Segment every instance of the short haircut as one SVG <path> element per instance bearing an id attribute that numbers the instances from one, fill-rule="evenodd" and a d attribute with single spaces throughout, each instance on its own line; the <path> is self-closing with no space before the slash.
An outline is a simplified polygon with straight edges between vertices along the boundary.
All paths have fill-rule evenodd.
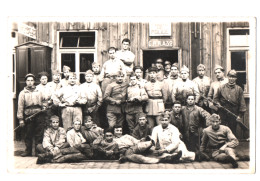
<path id="1" fill-rule="evenodd" d="M 134 70 L 141 69 L 141 71 L 143 71 L 143 67 L 141 66 L 135 66 L 133 69 L 134 73 L 136 71 Z"/>
<path id="2" fill-rule="evenodd" d="M 94 72 L 91 70 L 87 70 L 85 73 L 85 75 L 90 74 L 94 75 Z"/>
<path id="3" fill-rule="evenodd" d="M 114 130 L 118 128 L 122 128 L 122 129 L 124 128 L 120 125 L 115 125 L 113 130 Z"/>
<path id="4" fill-rule="evenodd" d="M 173 102 L 173 106 L 176 104 L 180 104 L 181 106 L 181 102 L 177 100 Z"/>
<path id="5" fill-rule="evenodd" d="M 92 64 L 92 68 L 94 66 L 99 66 L 100 68 L 100 64 L 97 62 L 93 62 Z"/>
<path id="6" fill-rule="evenodd" d="M 208 118 L 209 121 L 216 120 L 217 120 L 221 121 L 220 116 L 218 114 L 214 113 Z"/>
<path id="7" fill-rule="evenodd" d="M 76 73 L 74 72 L 70 72 L 68 76 L 70 77 L 71 76 L 76 77 Z"/>
<path id="8" fill-rule="evenodd" d="M 191 93 L 188 93 L 186 96 L 186 100 L 187 100 L 189 96 L 193 96 L 195 100 L 196 95 L 195 97 L 195 94 Z"/>
<path id="9" fill-rule="evenodd" d="M 116 52 L 116 48 L 114 47 L 109 47 L 108 49 L 108 53 L 110 50 L 115 50 Z"/>
<path id="10" fill-rule="evenodd" d="M 122 71 L 118 71 L 116 74 L 116 76 L 120 76 L 123 75 L 124 77 L 124 73 Z"/>
<path id="11" fill-rule="evenodd" d="M 133 72 L 132 72 L 129 77 L 136 77 L 136 74 Z"/>
<path id="12" fill-rule="evenodd" d="M 108 132 L 112 132 L 110 133 L 114 134 L 114 129 L 110 128 L 108 128 L 104 130 L 104 135 Z"/>
<path id="13" fill-rule="evenodd" d="M 48 79 L 49 75 L 47 72 L 41 72 L 39 73 L 38 74 L 39 79 L 41 79 L 41 77 L 46 76 Z"/>
<path id="14" fill-rule="evenodd" d="M 129 43 L 130 46 L 131 41 L 130 43 L 130 39 L 126 38 L 122 40 L 122 43 L 127 42 Z"/>

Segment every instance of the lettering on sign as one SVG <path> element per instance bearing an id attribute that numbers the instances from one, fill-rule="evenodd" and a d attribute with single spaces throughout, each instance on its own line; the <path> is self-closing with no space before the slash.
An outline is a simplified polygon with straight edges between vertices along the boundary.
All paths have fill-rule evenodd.
<path id="1" fill-rule="evenodd" d="M 156 40 L 152 39 L 154 40 L 149 40 L 148 45 L 149 48 L 152 48 L 159 47 L 157 48 L 162 47 L 173 47 L 173 41 L 169 39 L 165 40 Z"/>
<path id="2" fill-rule="evenodd" d="M 172 32 L 171 34 L 171 23 L 149 23 L 149 35 L 152 36 L 171 36 Z"/>
<path id="3" fill-rule="evenodd" d="M 19 23 L 18 26 L 18 33 L 20 33 L 26 36 L 31 38 L 36 39 L 36 30 L 35 28 L 22 23 Z"/>

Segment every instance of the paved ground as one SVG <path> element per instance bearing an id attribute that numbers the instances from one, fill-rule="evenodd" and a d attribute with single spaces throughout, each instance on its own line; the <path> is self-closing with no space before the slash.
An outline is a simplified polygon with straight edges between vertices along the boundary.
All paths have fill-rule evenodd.
<path id="1" fill-rule="evenodd" d="M 189 163 L 169 164 L 160 163 L 158 164 L 138 164 L 129 162 L 121 164 L 117 161 L 85 161 L 78 163 L 73 163 L 51 164 L 49 163 L 41 165 L 36 164 L 37 157 L 20 157 L 19 155 L 24 148 L 24 144 L 21 142 L 15 142 L 15 150 L 14 148 L 15 153 L 14 160 L 14 169 L 71 169 L 232 169 L 231 164 L 221 164 L 213 161 L 207 162 L 193 162 Z M 238 152 L 244 154 L 249 154 L 249 142 L 242 142 L 238 148 Z M 239 169 L 249 169 L 250 161 L 238 161 Z"/>

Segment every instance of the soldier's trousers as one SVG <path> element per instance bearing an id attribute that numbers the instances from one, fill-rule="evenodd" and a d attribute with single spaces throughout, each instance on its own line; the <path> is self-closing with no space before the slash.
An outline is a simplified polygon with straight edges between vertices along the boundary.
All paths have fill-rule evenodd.
<path id="1" fill-rule="evenodd" d="M 128 114 L 127 112 L 126 117 L 126 121 L 128 125 L 130 132 L 131 135 L 133 131 L 133 130 L 136 126 L 138 121 L 138 115 L 139 113 Z"/>
<path id="2" fill-rule="evenodd" d="M 66 107 L 64 108 L 63 108 L 61 112 L 62 116 L 62 120 L 64 129 L 66 130 L 71 127 L 73 126 L 73 122 L 76 120 L 77 120 L 81 121 L 82 124 L 82 110 L 81 107 Z"/>
<path id="3" fill-rule="evenodd" d="M 219 149 L 207 149 L 205 152 L 209 157 L 214 159 L 215 161 L 219 162 L 226 163 L 227 157 L 231 156 L 233 159 L 238 160 L 238 156 L 237 158 L 235 149 L 231 148 L 225 148 L 223 153 L 222 151 L 220 154 Z"/>
<path id="4" fill-rule="evenodd" d="M 107 116 L 109 127 L 110 128 L 114 128 L 114 126 L 118 125 L 123 126 L 124 119 L 124 115 L 123 113 L 119 113 L 107 112 Z"/>

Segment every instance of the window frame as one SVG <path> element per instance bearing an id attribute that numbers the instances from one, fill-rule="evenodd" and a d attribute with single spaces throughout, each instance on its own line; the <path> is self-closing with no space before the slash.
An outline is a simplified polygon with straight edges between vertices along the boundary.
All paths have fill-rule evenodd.
<path id="1" fill-rule="evenodd" d="M 58 69 L 62 74 L 63 72 L 61 66 L 61 54 L 64 53 L 71 54 L 75 54 L 75 71 L 77 79 L 79 80 L 80 76 L 80 56 L 81 52 L 83 54 L 93 53 L 94 55 L 94 62 L 96 62 L 98 61 L 97 54 L 97 45 L 98 31 L 96 30 L 86 30 L 82 31 L 57 31 L 57 52 L 56 56 L 57 60 L 57 65 Z M 67 33 L 76 32 L 95 32 L 95 46 L 93 47 L 81 47 L 77 48 L 73 47 L 60 47 L 60 40 L 59 42 L 60 37 L 59 36 L 60 32 L 69 32 Z"/>
<path id="2" fill-rule="evenodd" d="M 227 73 L 230 69 L 231 71 L 231 52 L 235 52 L 244 51 L 246 52 L 246 71 L 245 69 L 246 75 L 246 91 L 244 91 L 244 95 L 245 97 L 249 97 L 249 89 L 248 66 L 251 57 L 250 52 L 250 45 L 246 46 L 230 46 L 230 36 L 229 31 L 232 30 L 249 30 L 250 32 L 250 28 L 248 27 L 237 27 L 235 28 L 227 28 L 227 62 L 226 60 Z M 249 32 L 248 38 L 249 40 L 250 38 L 250 34 Z M 237 72 L 241 72 L 243 71 L 239 71 Z"/>

